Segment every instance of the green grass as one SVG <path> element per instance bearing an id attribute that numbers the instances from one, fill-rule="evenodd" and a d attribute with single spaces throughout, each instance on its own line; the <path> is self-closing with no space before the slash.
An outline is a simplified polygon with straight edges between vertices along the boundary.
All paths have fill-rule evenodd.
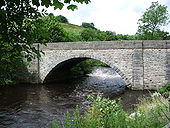
<path id="1" fill-rule="evenodd" d="M 63 23 L 60 23 L 62 27 L 63 27 L 65 31 L 69 32 L 73 32 L 79 34 L 86 28 L 76 25 Z"/>
<path id="2" fill-rule="evenodd" d="M 61 27 L 63 27 L 63 28 L 67 33 L 69 38 L 68 41 L 70 42 L 75 41 L 73 42 L 78 41 L 82 41 L 82 38 L 81 33 L 85 28 L 82 27 L 77 25 L 62 23 L 60 23 Z"/>

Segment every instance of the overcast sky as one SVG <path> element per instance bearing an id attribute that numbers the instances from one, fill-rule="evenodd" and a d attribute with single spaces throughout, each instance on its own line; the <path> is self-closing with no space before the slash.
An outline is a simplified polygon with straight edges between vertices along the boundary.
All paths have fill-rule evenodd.
<path id="1" fill-rule="evenodd" d="M 88 22 L 89 23 L 93 22 L 96 28 L 97 28 L 104 31 L 108 30 L 116 32 L 118 34 L 128 34 L 132 35 L 136 33 L 138 26 L 137 22 L 138 20 L 149 6 L 151 5 L 151 2 L 157 1 L 161 4 L 168 6 L 168 11 L 170 15 L 170 0 L 91 0 L 91 3 L 88 4 L 78 5 L 78 10 L 72 11 L 65 8 L 61 10 L 55 10 L 55 12 L 52 8 L 48 8 L 48 13 L 52 13 L 56 16 L 58 15 L 62 15 L 66 17 L 69 21 L 70 23 L 80 25 L 84 22 Z M 170 32 L 170 25 L 164 28 L 164 30 Z"/>

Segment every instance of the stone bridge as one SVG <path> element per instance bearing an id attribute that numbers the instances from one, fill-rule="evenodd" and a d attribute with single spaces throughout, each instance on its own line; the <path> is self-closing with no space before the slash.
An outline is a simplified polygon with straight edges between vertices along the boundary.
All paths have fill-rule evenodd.
<path id="1" fill-rule="evenodd" d="M 105 63 L 114 69 L 120 75 L 127 85 L 133 89 L 155 89 L 159 87 L 162 87 L 165 83 L 170 82 L 170 40 L 164 41 L 153 40 L 151 41 L 145 40 L 147 41 L 126 41 L 92 42 L 70 42 L 54 43 L 50 43 L 46 46 L 43 46 L 36 43 L 36 47 L 44 52 L 44 54 L 40 60 L 34 60 L 27 68 L 29 75 L 27 75 L 27 81 L 34 83 L 44 83 L 50 80 L 54 80 L 58 78 L 62 78 L 68 73 L 67 71 L 76 64 L 86 59 L 90 58 L 98 60 Z"/>

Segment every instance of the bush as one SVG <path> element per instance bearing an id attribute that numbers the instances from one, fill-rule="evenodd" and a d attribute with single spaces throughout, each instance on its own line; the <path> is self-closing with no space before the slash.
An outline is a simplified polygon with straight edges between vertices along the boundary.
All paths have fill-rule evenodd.
<path id="1" fill-rule="evenodd" d="M 82 41 L 82 38 L 80 34 L 76 32 L 72 31 L 71 33 L 70 31 L 66 33 L 68 33 L 68 41 L 71 42 Z"/>
<path id="2" fill-rule="evenodd" d="M 86 28 L 97 29 L 94 27 L 94 23 L 89 23 L 83 22 L 82 25 L 82 27 Z"/>
<path id="3" fill-rule="evenodd" d="M 81 32 L 81 36 L 84 41 L 97 41 L 98 39 L 97 38 L 97 34 L 96 30 L 92 29 L 85 29 Z"/>
<path id="4" fill-rule="evenodd" d="M 160 87 L 157 91 L 162 94 L 166 92 L 170 92 L 170 83 L 166 83 L 168 84 L 165 84 L 165 86 L 161 88 Z"/>
<path id="5" fill-rule="evenodd" d="M 99 30 L 89 29 L 84 29 L 81 33 L 82 40 L 87 41 L 105 41 L 107 37 L 107 34 L 106 33 Z"/>
<path id="6" fill-rule="evenodd" d="M 16 83 L 16 77 L 18 76 L 16 76 L 18 71 L 18 67 L 22 67 L 24 66 L 23 57 L 20 52 L 15 49 L 10 45 L 5 44 L 5 43 L 0 41 L 0 46 L 2 46 L 2 49 L 0 51 L 0 87 L 2 86 L 11 85 Z"/>
<path id="7" fill-rule="evenodd" d="M 163 95 L 163 96 L 168 97 L 170 96 L 170 83 L 168 83 L 163 87 L 156 90 Z"/>
<path id="8" fill-rule="evenodd" d="M 58 22 L 65 23 L 69 23 L 67 18 L 61 15 L 57 16 L 56 15 Z"/>
<path id="9" fill-rule="evenodd" d="M 106 36 L 107 34 L 106 40 L 109 41 L 118 40 L 115 32 L 107 31 L 106 32 Z"/>
<path id="10" fill-rule="evenodd" d="M 119 100 L 118 101 L 114 100 L 110 100 L 109 98 L 102 98 L 101 96 L 97 95 L 98 96 L 92 95 L 88 97 L 92 102 L 92 103 L 86 111 L 83 116 L 80 113 L 79 109 L 76 110 L 72 119 L 68 113 L 65 117 L 65 119 L 63 123 L 59 122 L 55 122 L 52 126 L 52 128 L 160 128 L 167 124 L 170 120 L 170 118 L 169 120 L 170 114 L 168 106 L 168 100 L 164 98 L 161 96 L 156 96 L 148 98 L 142 99 L 141 103 L 139 104 L 134 112 L 129 114 L 123 110 Z"/>

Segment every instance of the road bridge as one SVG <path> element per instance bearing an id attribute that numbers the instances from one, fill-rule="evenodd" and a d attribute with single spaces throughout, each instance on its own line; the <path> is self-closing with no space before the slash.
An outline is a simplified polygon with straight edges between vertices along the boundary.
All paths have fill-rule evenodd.
<path id="1" fill-rule="evenodd" d="M 135 41 L 113 41 L 91 42 L 70 42 L 54 43 L 50 43 L 46 46 L 41 46 L 43 45 L 36 44 L 37 49 L 41 50 L 45 53 L 43 54 L 40 60 L 36 59 L 27 67 L 28 74 L 27 75 L 27 81 L 33 83 L 42 83 L 58 78 L 62 78 L 66 75 L 68 70 L 73 66 L 82 61 L 89 58 L 98 60 L 105 63 L 111 67 L 120 75 L 127 85 L 133 89 L 138 89 L 136 90 L 145 89 L 155 89 L 159 87 L 162 87 L 165 83 L 170 82 L 170 40 L 158 41 L 160 40 L 149 40 L 141 41 L 137 40 Z"/>

